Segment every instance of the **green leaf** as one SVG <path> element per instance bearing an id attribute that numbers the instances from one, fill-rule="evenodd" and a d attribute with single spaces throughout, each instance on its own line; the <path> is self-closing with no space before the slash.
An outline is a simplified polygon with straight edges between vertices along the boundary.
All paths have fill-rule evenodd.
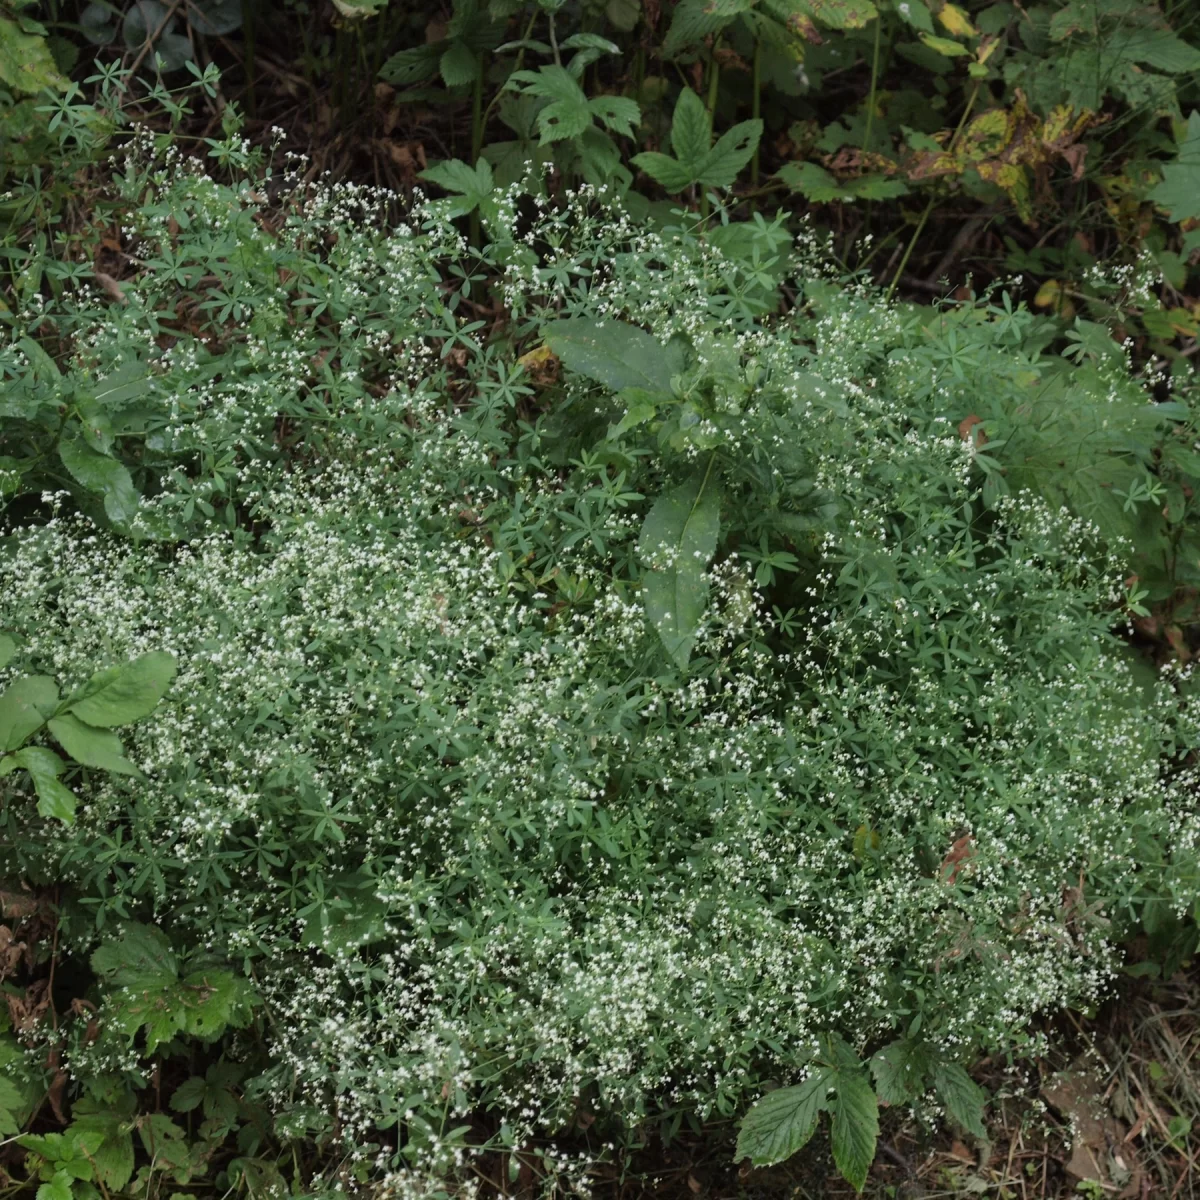
<path id="1" fill-rule="evenodd" d="M 588 102 L 590 112 L 608 128 L 619 135 L 633 138 L 635 126 L 641 122 L 641 111 L 639 105 L 632 99 L 616 96 L 603 95 L 594 97 Z"/>
<path id="2" fill-rule="evenodd" d="M 389 58 L 383 65 L 379 72 L 379 77 L 383 82 L 400 87 L 407 87 L 430 80 L 438 70 L 441 49 L 446 45 L 444 41 L 400 51 Z"/>
<path id="3" fill-rule="evenodd" d="M 1169 74 L 1194 73 L 1200 71 L 1200 51 L 1168 29 L 1143 27 L 1129 29 L 1114 35 L 1111 49 L 1126 60 L 1146 65 Z"/>
<path id="4" fill-rule="evenodd" d="M 934 1088 L 952 1118 L 967 1131 L 982 1140 L 987 1138 L 987 1131 L 983 1121 L 983 1114 L 988 1096 L 971 1078 L 967 1072 L 959 1063 L 943 1063 L 936 1066 L 933 1075 Z"/>
<path id="5" fill-rule="evenodd" d="M 874 1091 L 864 1072 L 839 1070 L 833 1082 L 834 1093 L 829 1105 L 831 1116 L 831 1144 L 834 1160 L 843 1177 L 861 1192 L 865 1184 L 867 1172 L 875 1156 L 878 1133 L 878 1106 Z"/>
<path id="6" fill-rule="evenodd" d="M 136 766 L 124 757 L 122 744 L 118 736 L 105 729 L 98 729 L 81 721 L 69 712 L 49 720 L 47 728 L 71 758 L 84 766 L 111 771 L 115 773 L 140 777 L 141 773 Z"/>
<path id="7" fill-rule="evenodd" d="M 929 1054 L 922 1043 L 905 1038 L 893 1042 L 876 1053 L 869 1062 L 879 1099 L 888 1104 L 901 1104 L 909 1102 L 922 1093 L 929 1068 Z"/>
<path id="8" fill-rule="evenodd" d="M 827 1106 L 826 1098 L 832 1073 L 828 1068 L 819 1067 L 803 1083 L 768 1093 L 753 1106 L 742 1122 L 737 1141 L 736 1160 L 749 1159 L 754 1166 L 768 1166 L 784 1161 L 800 1150 L 810 1139 L 815 1131 L 819 1115 Z"/>
<path id="9" fill-rule="evenodd" d="M 47 88 L 63 90 L 67 82 L 58 71 L 45 37 L 36 33 L 23 32 L 17 22 L 0 15 L 0 83 L 19 94 L 35 95 Z"/>
<path id="10" fill-rule="evenodd" d="M 703 472 L 697 472 L 691 480 L 658 498 L 643 523 L 638 544 L 639 555 L 649 568 L 643 579 L 643 596 L 646 613 L 673 661 L 682 670 L 686 668 L 698 628 L 707 604 L 708 588 L 705 571 L 717 547 L 720 518 L 720 494 L 711 477 L 715 455 Z"/>
<path id="11" fill-rule="evenodd" d="M 922 33 L 919 40 L 930 49 L 945 57 L 953 57 L 969 55 L 970 51 L 967 47 L 951 39 L 929 34 Z"/>
<path id="12" fill-rule="evenodd" d="M 439 58 L 439 71 L 447 87 L 459 87 L 473 82 L 478 71 L 478 61 L 473 51 L 461 41 L 455 39 Z"/>
<path id="13" fill-rule="evenodd" d="M 59 782 L 58 776 L 64 772 L 65 765 L 57 754 L 44 747 L 28 746 L 12 755 L 18 766 L 27 770 L 31 776 L 38 799 L 37 813 L 44 818 L 60 820 L 66 824 L 73 824 L 78 798 L 69 789 Z"/>
<path id="14" fill-rule="evenodd" d="M 178 961 L 165 934 L 156 927 L 131 922 L 124 928 L 120 937 L 106 941 L 91 954 L 90 963 L 93 970 L 110 982 L 122 987 L 148 989 L 161 988 L 176 981 L 178 974 Z"/>
<path id="15" fill-rule="evenodd" d="M 448 202 L 446 211 L 453 217 L 466 215 L 490 198 L 494 187 L 494 179 L 491 164 L 484 158 L 480 158 L 474 169 L 462 160 L 452 159 L 435 164 L 420 173 L 419 177 L 434 182 L 446 190 L 460 194 L 463 199 Z"/>
<path id="16" fill-rule="evenodd" d="M 63 1169 L 55 1171 L 49 1182 L 44 1183 L 39 1186 L 36 1193 L 36 1200 L 72 1200 L 72 1186 L 73 1176 Z"/>
<path id="17" fill-rule="evenodd" d="M 645 172 L 668 192 L 677 193 L 694 183 L 693 175 L 672 157 L 655 151 L 644 151 L 634 156 L 631 160 L 632 165 Z"/>
<path id="18" fill-rule="evenodd" d="M 0 751 L 15 750 L 40 728 L 54 711 L 58 701 L 58 689 L 54 680 L 47 676 L 36 675 L 21 677 L 13 681 L 0 697 Z"/>
<path id="19" fill-rule="evenodd" d="M 0 634 L 0 669 L 3 669 L 13 658 L 17 652 L 17 645 L 13 638 L 7 635 Z M 4 739 L 0 736 L 0 748 L 4 748 Z"/>
<path id="20" fill-rule="evenodd" d="M 685 48 L 698 44 L 708 35 L 715 33 L 729 25 L 740 13 L 752 9 L 754 0 L 681 0 L 675 7 L 672 21 L 662 45 L 662 52 L 665 57 L 673 57 Z"/>
<path id="21" fill-rule="evenodd" d="M 650 392 L 671 394 L 671 377 L 682 369 L 682 355 L 676 346 L 666 346 L 637 326 L 617 320 L 600 322 L 590 318 L 565 318 L 541 327 L 541 337 L 567 369 L 595 380 L 615 393 L 627 388 L 640 388 Z"/>
<path id="22" fill-rule="evenodd" d="M 131 1127 L 133 1122 L 119 1111 L 100 1109 L 96 1102 L 84 1097 L 73 1106 L 73 1122 L 68 1129 L 68 1134 L 83 1134 L 100 1137 L 102 1141 L 91 1153 L 96 1179 L 111 1189 L 123 1190 L 134 1174 L 134 1153 Z"/>
<path id="23" fill-rule="evenodd" d="M 175 660 L 170 654 L 160 651 L 151 651 L 124 665 L 109 668 L 97 673 L 63 705 L 62 711 L 71 713 L 89 725 L 107 728 L 128 724 L 146 716 L 155 708 L 165 694 L 176 672 Z"/>
<path id="24" fill-rule="evenodd" d="M 1163 180 L 1148 193 L 1149 198 L 1162 207 L 1169 210 L 1170 219 L 1175 223 L 1200 217 L 1200 110 L 1195 110 L 1188 117 L 1184 138 L 1178 145 L 1177 160 L 1163 167 Z"/>
<path id="25" fill-rule="evenodd" d="M 59 457 L 73 478 L 87 490 L 102 496 L 106 515 L 116 524 L 125 524 L 137 513 L 139 499 L 129 472 L 123 464 L 110 456 L 96 451 L 79 432 L 63 438 L 58 442 Z"/>
<path id="26" fill-rule="evenodd" d="M 872 0 L 798 0 L 798 6 L 804 7 L 817 22 L 836 29 L 857 29 L 862 28 L 879 14 Z"/>
<path id="27" fill-rule="evenodd" d="M 756 119 L 739 123 L 720 137 L 701 165 L 697 173 L 697 181 L 704 185 L 724 189 L 732 186 L 741 170 L 749 163 L 760 140 L 763 128 L 762 120 Z"/>
<path id="28" fill-rule="evenodd" d="M 198 1076 L 191 1076 L 173 1092 L 170 1102 L 171 1110 L 184 1113 L 193 1111 L 199 1107 L 204 1099 L 207 1089 L 205 1078 Z"/>
<path id="29" fill-rule="evenodd" d="M 21 1118 L 26 1107 L 25 1099 L 15 1084 L 5 1077 L 0 1076 L 0 1137 L 7 1137 L 19 1133 L 23 1122 Z"/>
<path id="30" fill-rule="evenodd" d="M 690 182 L 696 178 L 711 148 L 711 120 L 702 100 L 691 88 L 685 87 L 680 94 L 674 109 L 671 131 L 671 141 L 674 154 L 682 169 L 688 172 Z"/>

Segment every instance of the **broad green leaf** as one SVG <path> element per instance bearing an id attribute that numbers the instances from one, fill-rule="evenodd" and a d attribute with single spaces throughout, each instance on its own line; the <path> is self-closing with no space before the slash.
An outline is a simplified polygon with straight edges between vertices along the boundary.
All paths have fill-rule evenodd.
<path id="1" fill-rule="evenodd" d="M 662 53 L 667 57 L 672 57 L 688 47 L 700 43 L 705 37 L 726 27 L 741 13 L 752 9 L 754 0 L 681 0 L 675 7 L 671 24 L 663 42 Z"/>
<path id="2" fill-rule="evenodd" d="M 48 727 L 50 732 L 72 759 L 85 766 L 133 776 L 140 776 L 141 772 L 124 756 L 122 743 L 117 735 L 105 729 L 98 729 L 85 723 L 69 712 L 49 720 Z"/>
<path id="3" fill-rule="evenodd" d="M 641 122 L 641 111 L 639 106 L 634 100 L 624 97 L 603 95 L 592 98 L 589 102 L 589 108 L 593 115 L 607 127 L 619 135 L 632 138 L 636 126 Z"/>
<path id="4" fill-rule="evenodd" d="M 151 651 L 126 664 L 106 669 L 96 674 L 64 704 L 63 711 L 72 713 L 86 724 L 103 728 L 115 727 L 136 721 L 149 714 L 164 696 L 176 672 L 175 660 L 170 654 L 160 651 Z"/>
<path id="5" fill-rule="evenodd" d="M 929 34 L 922 33 L 919 40 L 926 46 L 937 53 L 946 57 L 953 57 L 969 55 L 971 51 L 965 46 L 951 39 Z"/>
<path id="6" fill-rule="evenodd" d="M 905 1038 L 893 1042 L 876 1053 L 869 1062 L 879 1099 L 888 1104 L 901 1104 L 909 1102 L 921 1094 L 924 1088 L 929 1068 L 929 1054 L 922 1043 Z"/>
<path id="7" fill-rule="evenodd" d="M 478 61 L 473 51 L 462 42 L 455 39 L 441 56 L 439 62 L 439 71 L 447 87 L 458 87 L 471 83 L 475 78 L 478 71 Z"/>
<path id="8" fill-rule="evenodd" d="M 827 203 L 839 200 L 849 201 L 855 198 L 849 188 L 843 187 L 833 175 L 815 162 L 790 162 L 783 165 L 776 174 L 792 191 L 798 192 L 814 203 Z"/>
<path id="9" fill-rule="evenodd" d="M 0 634 L 0 669 L 3 669 L 10 662 L 17 652 L 17 646 L 14 640 L 10 636 Z M 0 748 L 4 748 L 4 743 L 3 738 L 0 738 Z"/>
<path id="10" fill-rule="evenodd" d="M 620 421 L 610 425 L 606 435 L 608 440 L 613 440 L 629 430 L 650 420 L 657 414 L 659 403 L 670 402 L 672 397 L 666 394 L 658 395 L 639 388 L 626 388 L 620 394 L 620 398 L 626 401 L 628 407 Z"/>
<path id="11" fill-rule="evenodd" d="M 243 21 L 243 7 L 242 0 L 189 0 L 186 8 L 187 20 L 194 30 L 206 36 L 224 36 L 239 29 Z"/>
<path id="12" fill-rule="evenodd" d="M 1168 29 L 1143 27 L 1127 29 L 1116 33 L 1111 44 L 1112 51 L 1129 61 L 1139 63 L 1170 74 L 1200 73 L 1200 51 Z"/>
<path id="13" fill-rule="evenodd" d="M 541 337 L 567 369 L 586 376 L 615 392 L 628 388 L 641 388 L 651 392 L 671 394 L 671 377 L 682 369 L 682 356 L 676 348 L 663 345 L 648 333 L 634 325 L 616 320 L 600 322 L 590 318 L 565 318 L 541 327 Z"/>
<path id="14" fill-rule="evenodd" d="M 645 172 L 667 191 L 676 194 L 694 182 L 692 174 L 687 170 L 673 157 L 654 151 L 644 151 L 634 156 L 631 160 L 632 165 Z"/>
<path id="15" fill-rule="evenodd" d="M 671 142 L 674 155 L 683 170 L 689 174 L 689 182 L 698 177 L 711 148 L 711 120 L 702 100 L 691 88 L 685 87 L 680 94 L 674 109 L 671 131 Z"/>
<path id="16" fill-rule="evenodd" d="M 403 50 L 391 56 L 383 65 L 379 72 L 379 77 L 383 82 L 400 87 L 407 87 L 430 80 L 437 72 L 441 53 L 446 43 L 443 41 L 414 48 Z"/>
<path id="17" fill-rule="evenodd" d="M 799 0 L 803 6 L 816 21 L 835 29 L 860 29 L 879 14 L 875 4 L 868 0 Z"/>
<path id="18" fill-rule="evenodd" d="M 749 1159 L 754 1166 L 768 1166 L 784 1161 L 800 1150 L 810 1139 L 815 1131 L 819 1115 L 826 1107 L 826 1098 L 832 1074 L 828 1068 L 819 1067 L 801 1084 L 776 1090 L 767 1094 L 754 1105 L 743 1120 L 737 1141 L 736 1160 Z"/>
<path id="19" fill-rule="evenodd" d="M 62 437 L 58 444 L 60 459 L 74 479 L 86 489 L 102 497 L 106 514 L 116 524 L 126 524 L 137 512 L 139 499 L 128 470 L 117 460 L 94 449 L 80 434 Z"/>
<path id="20" fill-rule="evenodd" d="M 132 1137 L 132 1122 L 119 1111 L 99 1108 L 94 1101 L 90 1102 L 84 1097 L 73 1106 L 73 1121 L 67 1132 L 102 1138 L 100 1145 L 90 1152 L 95 1169 L 95 1177 L 109 1188 L 120 1191 L 129 1183 L 134 1171 L 134 1153 Z"/>
<path id="21" fill-rule="evenodd" d="M 49 819 L 58 819 L 69 825 L 73 822 L 78 801 L 76 796 L 58 780 L 58 776 L 64 772 L 65 765 L 57 754 L 44 747 L 28 746 L 11 755 L 18 765 L 28 771 L 32 779 L 38 800 L 37 811 L 40 816 Z"/>
<path id="22" fill-rule="evenodd" d="M 722 135 L 710 151 L 697 173 L 697 180 L 703 185 L 725 189 L 732 186 L 741 170 L 747 165 L 752 157 L 761 137 L 763 124 L 761 120 L 756 119 L 739 123 Z"/>
<path id="23" fill-rule="evenodd" d="M 448 191 L 458 193 L 462 196 L 462 200 L 448 202 L 447 209 L 450 216 L 460 216 L 468 214 L 490 197 L 494 187 L 494 180 L 491 164 L 484 158 L 480 158 L 474 169 L 462 160 L 452 159 L 436 164 L 419 173 L 419 177 L 434 182 Z"/>
<path id="24" fill-rule="evenodd" d="M 54 711 L 58 701 L 58 689 L 54 680 L 47 676 L 36 675 L 17 678 L 0 696 L 0 751 L 15 750 L 40 728 Z"/>
<path id="25" fill-rule="evenodd" d="M 139 989 L 160 989 L 176 981 L 178 974 L 178 961 L 166 935 L 156 927 L 142 924 L 130 924 L 124 928 L 120 936 L 105 942 L 92 953 L 90 963 L 95 972 L 118 986 Z"/>
<path id="26" fill-rule="evenodd" d="M 952 1118 L 965 1129 L 977 1138 L 986 1139 L 987 1131 L 983 1121 L 983 1114 L 987 1099 L 986 1093 L 971 1078 L 963 1067 L 956 1063 L 942 1063 L 935 1067 L 933 1078 L 934 1088 Z"/>
<path id="27" fill-rule="evenodd" d="M 878 1107 L 875 1093 L 865 1074 L 860 1071 L 838 1071 L 833 1083 L 834 1092 L 829 1104 L 831 1119 L 831 1144 L 834 1160 L 841 1174 L 861 1193 L 868 1170 L 875 1156 L 878 1133 Z"/>
<path id="28" fill-rule="evenodd" d="M 5 16 L 0 16 L 0 83 L 19 94 L 35 95 L 47 88 L 63 90 L 67 82 L 58 71 L 44 36 L 23 31 L 19 24 Z"/>
<path id="29" fill-rule="evenodd" d="M 55 1171 L 53 1175 L 49 1181 L 40 1185 L 36 1193 L 36 1200 L 72 1200 L 72 1190 L 73 1176 L 63 1168 Z"/>
<path id="30" fill-rule="evenodd" d="M 705 571 L 716 549 L 719 532 L 720 504 L 718 488 L 712 474 L 715 459 L 711 458 L 705 471 L 698 471 L 689 481 L 658 498 L 642 526 L 638 544 L 639 553 L 648 570 L 643 577 L 643 598 L 648 619 L 658 633 L 670 657 L 681 670 L 686 669 L 698 628 L 707 604 L 708 586 Z"/>
<path id="31" fill-rule="evenodd" d="M 201 1105 L 207 1091 L 207 1085 L 205 1079 L 200 1076 L 191 1076 L 175 1089 L 170 1101 L 170 1106 L 173 1111 L 186 1113 L 193 1111 Z"/>
<path id="32" fill-rule="evenodd" d="M 1178 153 L 1175 161 L 1163 167 L 1163 180 L 1149 192 L 1149 198 L 1159 205 L 1169 210 L 1170 219 L 1175 223 L 1200 217 L 1200 110 L 1195 110 L 1188 117 L 1184 138 L 1178 145 Z"/>
<path id="33" fill-rule="evenodd" d="M 25 1107 L 25 1101 L 19 1089 L 7 1078 L 0 1076 L 0 1137 L 8 1137 L 20 1132 L 22 1122 L 17 1114 L 22 1114 Z"/>

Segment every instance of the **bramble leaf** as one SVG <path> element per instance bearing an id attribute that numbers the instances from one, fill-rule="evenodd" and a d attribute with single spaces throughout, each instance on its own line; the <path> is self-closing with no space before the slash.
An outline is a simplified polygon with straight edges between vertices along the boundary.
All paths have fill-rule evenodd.
<path id="1" fill-rule="evenodd" d="M 749 1159 L 754 1166 L 767 1166 L 782 1162 L 801 1149 L 811 1138 L 815 1131 L 819 1115 L 827 1106 L 827 1094 L 832 1073 L 828 1068 L 819 1067 L 803 1083 L 769 1092 L 752 1107 L 743 1120 L 737 1141 L 736 1160 Z"/>
<path id="2" fill-rule="evenodd" d="M 711 475 L 714 461 L 711 457 L 707 468 L 682 485 L 659 497 L 645 519 L 639 538 L 638 552 L 649 568 L 643 579 L 643 598 L 647 617 L 658 633 L 670 657 L 682 671 L 686 669 L 698 628 L 707 604 L 708 588 L 705 570 L 716 549 L 720 524 L 720 498 Z"/>
<path id="3" fill-rule="evenodd" d="M 98 729 L 81 721 L 69 712 L 49 720 L 48 727 L 50 732 L 72 759 L 85 766 L 133 776 L 140 776 L 141 772 L 124 756 L 122 744 L 118 736 L 105 729 Z"/>
<path id="4" fill-rule="evenodd" d="M 588 377 L 615 392 L 632 387 L 658 393 L 671 393 L 671 377 L 682 369 L 682 355 L 675 346 L 662 344 L 651 335 L 635 325 L 616 320 L 600 322 L 589 318 L 565 318 L 541 327 L 541 337 L 566 368 Z"/>
<path id="5" fill-rule="evenodd" d="M 833 1083 L 834 1093 L 829 1105 L 831 1116 L 831 1144 L 834 1160 L 843 1176 L 861 1193 L 864 1186 L 868 1169 L 875 1156 L 878 1133 L 878 1107 L 875 1093 L 863 1071 L 838 1071 Z"/>
<path id="6" fill-rule="evenodd" d="M 61 707 L 63 712 L 71 713 L 89 725 L 108 728 L 129 724 L 146 716 L 154 709 L 165 694 L 176 672 L 175 660 L 170 654 L 160 651 L 151 651 L 126 664 L 105 669 L 96 674 Z"/>
<path id="7" fill-rule="evenodd" d="M 58 704 L 58 689 L 53 679 L 47 676 L 35 675 L 18 678 L 0 695 L 0 751 L 15 750 L 43 725 Z"/>
<path id="8" fill-rule="evenodd" d="M 982 1118 L 987 1099 L 986 1093 L 971 1078 L 965 1069 L 958 1063 L 941 1063 L 934 1069 L 933 1078 L 934 1087 L 950 1115 L 958 1124 L 978 1138 L 985 1139 L 988 1135 Z"/>

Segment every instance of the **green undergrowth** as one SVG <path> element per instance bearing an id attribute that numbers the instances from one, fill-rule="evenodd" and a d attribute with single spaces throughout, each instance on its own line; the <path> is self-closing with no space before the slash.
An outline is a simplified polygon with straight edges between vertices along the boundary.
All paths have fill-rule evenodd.
<path id="1" fill-rule="evenodd" d="M 1151 947 L 1139 970 L 1169 972 L 1195 950 L 1198 891 L 1194 751 L 1200 718 L 1187 667 L 1152 672 L 1120 636 L 1149 599 L 1187 590 L 1194 573 L 1195 393 L 1185 377 L 1156 379 L 1157 399 L 1104 326 L 1038 317 L 998 290 L 952 307 L 896 304 L 830 266 L 818 239 L 771 221 L 705 223 L 683 210 L 655 232 L 588 186 L 555 204 L 521 187 L 479 189 L 480 237 L 464 237 L 462 204 L 424 201 L 395 223 L 396 196 L 348 184 L 305 184 L 301 161 L 267 172 L 235 134 L 211 144 L 214 179 L 166 139 L 131 142 L 95 198 L 119 222 L 123 275 L 98 282 L 90 268 L 101 233 L 52 232 L 39 279 L 10 288 L 0 359 L 0 469 L 7 506 L 0 552 L 0 751 L 0 821 L 4 911 L 29 953 L 0 960 L 9 1001 L 0 1107 L 6 1171 L 48 1200 L 237 1189 L 307 1194 L 379 1184 L 410 1195 L 520 1177 L 525 1165 L 568 1192 L 629 1146 L 710 1120 L 745 1120 L 737 1153 L 759 1163 L 787 1157 L 826 1121 L 838 1169 L 861 1188 L 874 1154 L 879 1100 L 981 1135 L 986 1096 L 967 1074 L 979 1055 L 1034 1052 L 1033 1017 L 1103 998 L 1137 934 Z M 29 746 L 59 759 L 52 786 L 29 768 Z"/>

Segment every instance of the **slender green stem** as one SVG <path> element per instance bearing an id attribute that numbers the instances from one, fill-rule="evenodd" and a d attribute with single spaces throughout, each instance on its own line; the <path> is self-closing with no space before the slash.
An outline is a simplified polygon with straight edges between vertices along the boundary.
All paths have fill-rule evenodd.
<path id="1" fill-rule="evenodd" d="M 487 52 L 482 50 L 478 54 L 478 59 L 472 94 L 472 123 L 471 162 L 472 166 L 477 164 L 482 151 L 484 131 L 483 96 L 484 81 L 487 67 Z M 478 208 L 471 212 L 469 233 L 470 245 L 480 246 L 480 214 Z"/>
<path id="2" fill-rule="evenodd" d="M 876 16 L 875 23 L 871 75 L 864 134 L 862 149 L 864 154 L 869 151 L 876 107 L 880 60 L 882 16 Z"/>
<path id="3" fill-rule="evenodd" d="M 548 27 L 549 37 L 555 64 L 561 67 L 562 65 L 560 52 L 556 36 L 555 19 L 555 14 L 551 11 L 548 15 Z"/>
<path id="4" fill-rule="evenodd" d="M 502 87 L 493 97 L 484 112 L 481 121 L 481 127 L 485 128 L 504 92 Z M 522 36 L 522 41 L 527 41 L 531 36 L 534 24 L 540 9 L 535 6 Z M 518 53 L 517 59 L 514 68 L 514 72 L 522 69 L 526 49 L 522 46 Z"/>
<path id="5" fill-rule="evenodd" d="M 893 296 L 917 242 L 926 224 L 935 202 L 935 196 L 932 194 L 919 220 L 885 296 L 885 302 L 890 301 Z M 947 147 L 948 151 L 952 153 L 956 147 L 969 116 L 972 111 L 980 89 L 980 81 L 976 80 L 966 105 Z"/>
<path id="6" fill-rule="evenodd" d="M 717 55 L 721 44 L 721 39 L 718 35 L 714 42 L 710 62 L 706 106 L 710 120 L 710 130 L 715 123 L 715 112 L 719 93 L 720 65 Z M 707 193 L 703 184 L 700 184 L 700 211 L 703 219 L 709 217 L 710 208 Z"/>
<path id="7" fill-rule="evenodd" d="M 756 120 L 761 118 L 761 42 L 756 38 L 752 63 L 752 118 Z M 759 181 L 760 159 L 760 144 L 756 144 L 751 162 L 751 187 L 757 188 Z"/>

